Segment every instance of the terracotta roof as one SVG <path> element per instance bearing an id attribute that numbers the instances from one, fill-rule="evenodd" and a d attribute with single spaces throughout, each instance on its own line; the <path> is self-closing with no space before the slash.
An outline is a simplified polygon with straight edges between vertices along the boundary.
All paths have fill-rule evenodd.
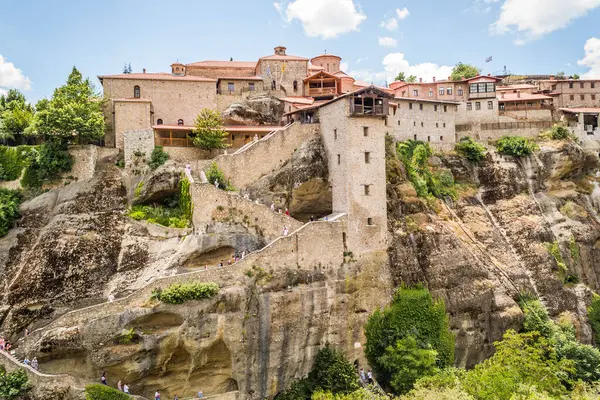
<path id="1" fill-rule="evenodd" d="M 312 97 L 294 96 L 288 96 L 283 98 L 279 100 L 286 102 L 297 104 L 307 104 L 311 105 L 314 103 L 314 99 Z"/>
<path id="2" fill-rule="evenodd" d="M 284 129 L 280 126 L 252 126 L 232 125 L 227 126 L 223 126 L 223 129 L 228 132 L 269 132 Z M 153 129 L 160 130 L 171 130 L 190 131 L 195 129 L 195 126 L 175 125 L 153 125 Z"/>
<path id="3" fill-rule="evenodd" d="M 312 58 L 312 59 L 310 60 L 315 59 L 322 57 L 333 57 L 337 58 L 341 60 L 341 57 L 337 56 L 338 55 L 329 54 L 323 53 L 325 54 L 321 54 Z"/>
<path id="4" fill-rule="evenodd" d="M 308 66 L 308 70 L 312 70 L 317 71 L 324 70 L 324 68 L 320 66 L 314 65 L 313 66 L 312 64 Z"/>
<path id="5" fill-rule="evenodd" d="M 353 86 L 357 86 L 361 88 L 372 86 L 387 93 L 394 95 L 394 90 L 390 88 L 387 88 L 371 84 L 368 83 L 363 81 L 355 81 Z"/>
<path id="6" fill-rule="evenodd" d="M 258 76 L 249 76 L 245 77 L 241 76 L 236 76 L 238 77 L 218 77 L 217 80 L 251 80 L 262 81 L 263 79 L 262 77 Z"/>
<path id="7" fill-rule="evenodd" d="M 265 56 L 260 58 L 260 60 L 268 60 L 297 61 L 307 61 L 310 59 L 306 58 L 297 56 L 289 55 L 268 55 L 270 56 Z"/>
<path id="8" fill-rule="evenodd" d="M 380 88 L 373 85 L 368 86 L 370 87 L 362 87 L 358 89 L 341 95 L 332 99 L 328 100 L 315 101 L 314 105 L 303 107 L 301 109 L 286 113 L 283 115 L 290 115 L 306 109 L 316 109 L 320 107 L 328 104 L 333 103 L 347 97 L 361 92 L 367 89 L 375 89 L 383 92 L 390 98 L 393 96 Z"/>
<path id="9" fill-rule="evenodd" d="M 496 88 L 497 91 L 504 90 L 511 90 L 530 89 L 537 89 L 537 85 L 525 84 L 516 84 L 518 85 L 498 86 Z"/>
<path id="10" fill-rule="evenodd" d="M 331 73 L 330 73 L 323 71 L 318 71 L 313 74 L 303 79 L 303 81 L 306 81 L 318 77 L 316 76 L 322 74 L 334 79 L 337 79 L 338 77 Z"/>
<path id="11" fill-rule="evenodd" d="M 552 97 L 542 94 L 538 94 L 520 93 L 520 98 L 518 93 L 505 93 L 503 99 L 501 95 L 497 95 L 498 101 L 503 102 L 509 101 L 514 102 L 526 101 L 537 100 L 551 100 Z"/>
<path id="12" fill-rule="evenodd" d="M 255 69 L 257 62 L 235 61 L 230 61 L 210 60 L 201 61 L 187 64 L 186 63 L 186 67 L 190 67 L 212 68 L 219 67 L 249 69 Z"/>
<path id="13" fill-rule="evenodd" d="M 341 78 L 350 78 L 354 80 L 354 78 L 353 78 L 344 72 L 343 71 L 339 71 L 333 74 Z"/>
<path id="14" fill-rule="evenodd" d="M 216 82 L 216 79 L 207 78 L 195 76 L 181 76 L 175 75 L 168 73 L 133 73 L 129 74 L 107 75 L 97 76 L 101 81 L 106 78 L 107 79 L 121 79 L 144 80 L 182 80 L 186 81 L 209 82 Z"/>
<path id="15" fill-rule="evenodd" d="M 545 80 L 541 80 L 541 82 L 596 82 L 600 81 L 600 79 L 543 79 Z"/>
<path id="16" fill-rule="evenodd" d="M 560 108 L 561 111 L 569 113 L 576 113 L 574 114 L 583 113 L 591 113 L 593 114 L 600 113 L 600 108 L 586 107 L 583 107 L 579 108 Z"/>

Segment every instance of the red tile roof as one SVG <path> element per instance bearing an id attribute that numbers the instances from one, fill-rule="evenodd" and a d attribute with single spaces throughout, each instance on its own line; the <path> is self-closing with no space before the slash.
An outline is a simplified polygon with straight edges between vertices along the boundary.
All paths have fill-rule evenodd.
<path id="1" fill-rule="evenodd" d="M 560 108 L 561 111 L 569 113 L 576 113 L 574 114 L 583 113 L 592 113 L 590 114 L 600 113 L 600 108 L 586 107 L 582 107 L 578 108 Z"/>
<path id="2" fill-rule="evenodd" d="M 217 80 L 249 80 L 262 81 L 263 79 L 262 77 L 258 76 L 239 76 L 235 77 L 218 77 Z"/>
<path id="3" fill-rule="evenodd" d="M 314 98 L 310 97 L 296 96 L 288 96 L 283 98 L 279 100 L 286 102 L 297 104 L 308 104 L 310 105 L 314 103 Z"/>
<path id="4" fill-rule="evenodd" d="M 341 57 L 340 57 L 336 55 L 324 53 L 325 54 L 321 54 L 312 58 L 311 60 L 323 57 L 333 57 L 337 58 L 341 60 Z"/>
<path id="5" fill-rule="evenodd" d="M 186 67 L 205 68 L 230 68 L 253 69 L 256 67 L 257 62 L 235 61 L 230 61 L 210 60 L 201 61 L 192 63 L 186 65 Z"/>
<path id="6" fill-rule="evenodd" d="M 306 58 L 297 56 L 289 55 L 277 55 L 273 55 L 265 56 L 260 58 L 259 60 L 289 61 L 307 61 L 310 59 Z"/>
<path id="7" fill-rule="evenodd" d="M 312 64 L 308 66 L 308 70 L 318 71 L 323 70 L 325 69 L 321 66 L 313 65 Z"/>
<path id="8" fill-rule="evenodd" d="M 106 75 L 97 76 L 101 81 L 104 79 L 120 79 L 143 80 L 181 80 L 186 81 L 209 82 L 216 82 L 216 79 L 213 79 L 195 76 L 181 76 L 175 75 L 168 73 L 132 73 L 130 74 Z"/>
<path id="9" fill-rule="evenodd" d="M 222 127 L 225 131 L 230 132 L 269 132 L 284 129 L 280 126 L 252 126 L 232 125 Z M 195 129 L 195 126 L 175 125 L 166 125 L 163 124 L 159 125 L 153 125 L 153 129 L 158 130 L 169 130 L 190 131 Z"/>
<path id="10" fill-rule="evenodd" d="M 530 89 L 537 89 L 537 85 L 525 84 L 516 84 L 518 85 L 498 86 L 496 88 L 497 91 L 506 90 L 511 90 Z"/>

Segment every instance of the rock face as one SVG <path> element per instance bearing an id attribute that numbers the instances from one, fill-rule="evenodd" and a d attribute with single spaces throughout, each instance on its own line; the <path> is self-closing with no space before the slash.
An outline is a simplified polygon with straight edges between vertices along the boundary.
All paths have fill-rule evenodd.
<path id="1" fill-rule="evenodd" d="M 269 205 L 274 202 L 276 208 L 284 210 L 289 209 L 291 215 L 298 220 L 305 221 L 309 220 L 311 216 L 320 217 L 330 214 L 332 210 L 332 194 L 328 179 L 328 166 L 326 156 L 321 139 L 315 139 L 304 143 L 294 152 L 291 158 L 278 170 L 263 177 L 247 188 L 250 197 L 260 199 L 262 203 Z"/>
<path id="2" fill-rule="evenodd" d="M 252 96 L 239 103 L 232 103 L 227 109 L 223 111 L 222 115 L 225 125 L 278 125 L 284 113 L 284 107 L 283 102 L 276 97 L 265 94 Z"/>

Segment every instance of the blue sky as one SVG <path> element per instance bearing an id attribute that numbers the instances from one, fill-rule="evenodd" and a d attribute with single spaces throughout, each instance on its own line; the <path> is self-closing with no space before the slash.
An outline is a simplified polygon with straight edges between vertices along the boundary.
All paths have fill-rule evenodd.
<path id="1" fill-rule="evenodd" d="M 0 92 L 14 87 L 22 90 L 33 101 L 50 96 L 55 87 L 61 85 L 74 64 L 97 84 L 96 75 L 120 73 L 125 62 L 130 62 L 135 72 L 146 68 L 150 72 L 169 71 L 169 65 L 177 60 L 185 63 L 208 59 L 230 59 L 249 61 L 271 53 L 274 46 L 281 44 L 287 46 L 289 54 L 311 57 L 326 51 L 342 57 L 346 71 L 361 79 L 378 83 L 391 80 L 400 69 L 429 79 L 433 76 L 445 78 L 450 67 L 459 61 L 476 64 L 486 73 L 499 73 L 505 65 L 515 74 L 552 73 L 562 71 L 600 78 L 600 28 L 596 22 L 600 16 L 600 0 L 276 0 L 232 0 L 228 1 L 178 0 L 167 1 L 151 0 L 58 1 L 0 0 Z M 483 59 L 493 55 L 493 61 L 486 64 Z"/>

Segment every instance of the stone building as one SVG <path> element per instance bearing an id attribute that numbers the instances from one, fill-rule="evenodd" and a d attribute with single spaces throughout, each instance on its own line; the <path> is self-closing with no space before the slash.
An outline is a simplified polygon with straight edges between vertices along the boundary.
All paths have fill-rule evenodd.
<path id="1" fill-rule="evenodd" d="M 538 81 L 539 91 L 553 98 L 553 103 L 556 109 L 565 108 L 588 107 L 596 107 L 600 106 L 600 80 L 562 79 L 548 79 Z"/>

